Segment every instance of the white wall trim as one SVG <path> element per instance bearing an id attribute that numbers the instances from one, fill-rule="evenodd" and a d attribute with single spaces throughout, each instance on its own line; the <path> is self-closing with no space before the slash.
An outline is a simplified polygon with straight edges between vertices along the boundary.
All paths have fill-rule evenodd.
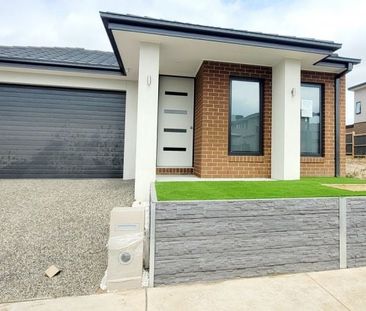
<path id="1" fill-rule="evenodd" d="M 6 83 L 30 85 L 65 87 L 78 88 L 97 89 L 121 91 L 126 90 L 126 85 L 131 81 L 123 80 L 122 76 L 90 73 L 89 73 L 43 70 L 24 69 L 9 67 L 0 67 L 0 83 Z"/>

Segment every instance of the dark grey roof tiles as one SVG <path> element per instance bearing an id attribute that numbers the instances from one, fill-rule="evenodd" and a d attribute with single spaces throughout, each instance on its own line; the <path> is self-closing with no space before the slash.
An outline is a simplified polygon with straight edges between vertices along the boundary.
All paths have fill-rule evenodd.
<path id="1" fill-rule="evenodd" d="M 39 47 L 17 46 L 0 46 L 0 62 L 22 63 L 37 64 L 77 67 L 91 69 L 119 70 L 118 64 L 113 52 L 100 51 L 94 50 L 88 50 L 81 48 L 53 47 Z"/>

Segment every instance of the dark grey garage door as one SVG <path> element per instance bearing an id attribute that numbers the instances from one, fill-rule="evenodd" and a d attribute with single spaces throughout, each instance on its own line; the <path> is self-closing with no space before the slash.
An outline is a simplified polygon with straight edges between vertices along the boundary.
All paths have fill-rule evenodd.
<path id="1" fill-rule="evenodd" d="M 0 85 L 0 178 L 83 178 L 106 177 L 122 177 L 123 163 L 125 105 L 125 93 L 117 92 L 41 87 L 10 85 Z"/>

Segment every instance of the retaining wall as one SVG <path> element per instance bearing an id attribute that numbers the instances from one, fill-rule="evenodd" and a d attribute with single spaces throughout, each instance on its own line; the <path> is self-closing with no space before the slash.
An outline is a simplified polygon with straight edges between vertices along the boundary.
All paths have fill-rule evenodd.
<path id="1" fill-rule="evenodd" d="M 151 204 L 150 285 L 158 285 L 188 282 L 259 276 L 275 274 L 313 271 L 366 266 L 366 197 L 334 198 L 275 199 L 220 201 L 192 201 L 158 202 L 153 198 Z"/>
<path id="2" fill-rule="evenodd" d="M 347 266 L 351 268 L 351 267 L 355 267 L 366 266 L 366 197 L 354 197 L 352 198 L 347 198 L 346 204 L 347 208 Z"/>

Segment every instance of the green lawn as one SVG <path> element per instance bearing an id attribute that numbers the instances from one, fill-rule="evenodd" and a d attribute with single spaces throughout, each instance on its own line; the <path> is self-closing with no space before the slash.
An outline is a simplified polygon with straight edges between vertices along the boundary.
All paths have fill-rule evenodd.
<path id="1" fill-rule="evenodd" d="M 353 196 L 366 196 L 366 191 L 352 191 L 342 190 L 325 186 L 322 184 L 365 184 L 366 180 L 353 178 L 305 178 L 295 181 L 205 181 L 183 182 L 156 182 L 156 188 L 158 200 L 162 201 L 181 200 L 210 200 L 233 199 L 279 198 L 314 197 L 330 197 Z"/>

